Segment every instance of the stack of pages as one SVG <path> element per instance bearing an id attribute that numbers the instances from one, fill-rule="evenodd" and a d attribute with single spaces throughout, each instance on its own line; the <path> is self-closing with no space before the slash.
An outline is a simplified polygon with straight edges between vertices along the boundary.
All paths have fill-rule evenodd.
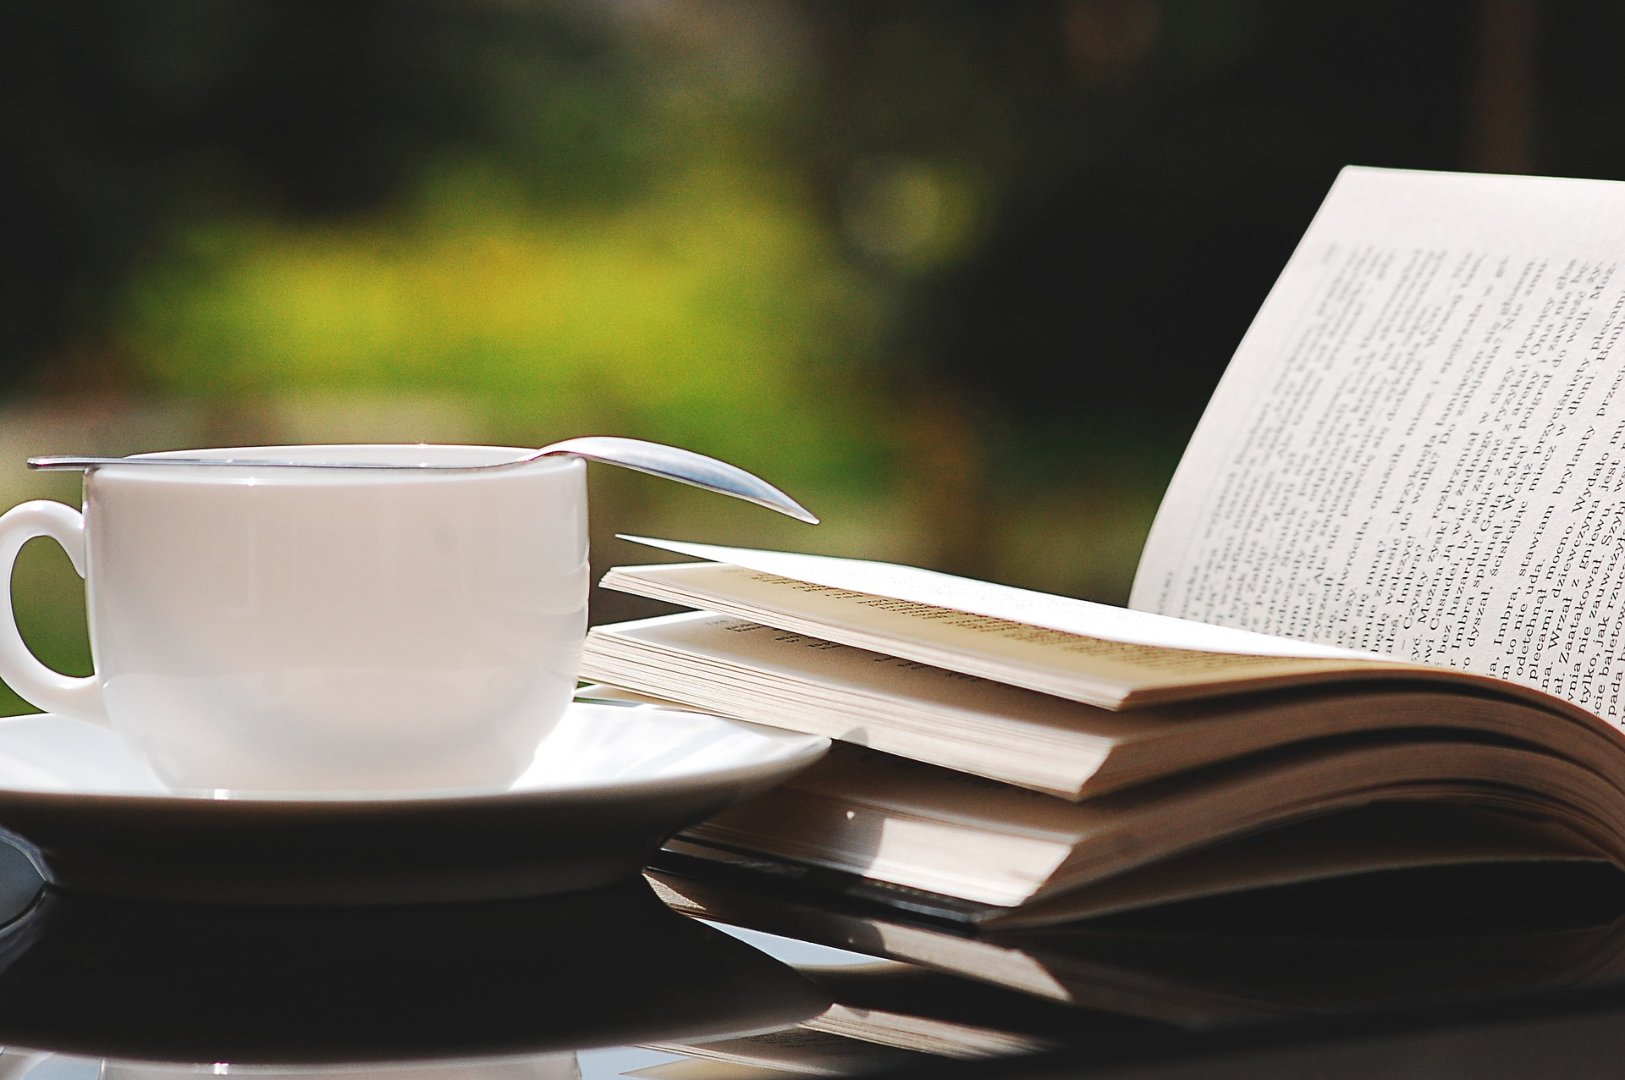
<path id="1" fill-rule="evenodd" d="M 1625 772 L 1625 745 L 1580 710 L 1535 692 L 1455 672 L 1323 648 L 1278 655 L 1282 642 L 894 567 L 824 558 L 660 542 L 665 547 L 727 561 L 612 569 L 603 584 L 705 609 L 592 629 L 584 673 L 607 686 L 754 722 L 832 736 L 839 741 L 827 758 L 777 788 L 688 830 L 673 847 L 689 854 L 707 848 L 719 862 L 777 862 L 841 872 L 872 888 L 876 898 L 989 925 L 1040 924 L 1303 878 L 1452 862 L 1591 858 L 1610 834 L 1625 837 L 1625 817 L 1591 828 L 1581 811 L 1588 801 L 1610 815 L 1625 811 L 1625 801 L 1605 776 Z M 1401 831 L 1345 811 L 1396 798 L 1417 803 L 1417 812 Z M 995 612 L 994 599 L 1045 623 L 1014 621 Z M 1497 813 L 1497 807 L 1543 811 L 1538 819 Z M 859 646 L 876 643 L 880 625 L 889 636 L 885 653 Z M 823 636 L 805 633 L 816 618 Z"/>
<path id="2" fill-rule="evenodd" d="M 1148 540 L 1128 610 L 882 563 L 648 540 L 692 560 L 612 569 L 602 584 L 694 610 L 591 631 L 583 674 L 624 696 L 642 695 L 840 740 L 828 759 L 785 785 L 687 832 L 673 847 L 727 864 L 828 882 L 890 904 L 991 926 L 1051 923 L 1194 896 L 1405 867 L 1518 862 L 1625 862 L 1625 404 L 1625 276 L 1615 272 L 1625 241 L 1625 184 L 1352 169 L 1343 172 L 1234 357 L 1169 489 Z"/>

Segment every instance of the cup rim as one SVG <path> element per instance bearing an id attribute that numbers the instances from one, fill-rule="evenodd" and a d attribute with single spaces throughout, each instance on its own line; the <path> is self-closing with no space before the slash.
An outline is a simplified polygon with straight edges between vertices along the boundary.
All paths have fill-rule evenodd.
<path id="1" fill-rule="evenodd" d="M 535 448 L 480 444 L 367 442 L 343 443 L 275 444 L 167 450 L 130 455 L 135 459 L 172 457 L 243 458 L 261 457 L 276 460 L 338 461 L 341 467 L 319 469 L 254 468 L 250 463 L 231 470 L 205 466 L 156 469 L 122 468 L 117 464 L 99 466 L 87 475 L 87 480 L 96 479 L 129 482 L 232 485 L 272 483 L 289 486 L 425 483 L 495 479 L 522 475 L 530 477 L 584 468 L 583 460 L 565 455 L 544 457 L 519 469 L 470 472 L 451 471 L 459 466 L 493 464 L 516 460 L 535 453 Z M 343 468 L 343 464 L 381 462 L 404 465 L 427 464 L 449 467 L 444 472 L 435 468 L 413 469 Z"/>

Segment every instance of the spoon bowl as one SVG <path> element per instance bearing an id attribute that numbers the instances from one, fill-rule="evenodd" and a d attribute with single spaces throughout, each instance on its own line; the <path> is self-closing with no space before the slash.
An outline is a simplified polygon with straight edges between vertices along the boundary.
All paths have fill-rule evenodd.
<path id="1" fill-rule="evenodd" d="M 465 473 L 517 468 L 549 456 L 570 455 L 651 474 L 745 500 L 814 525 L 819 519 L 783 492 L 754 475 L 720 460 L 669 445 L 615 436 L 585 436 L 558 441 L 508 461 L 467 465 L 374 462 L 296 461 L 249 457 L 142 456 L 112 457 L 57 455 L 29 457 L 27 467 L 37 470 L 85 470 L 109 466 L 128 466 L 382 470 Z"/>

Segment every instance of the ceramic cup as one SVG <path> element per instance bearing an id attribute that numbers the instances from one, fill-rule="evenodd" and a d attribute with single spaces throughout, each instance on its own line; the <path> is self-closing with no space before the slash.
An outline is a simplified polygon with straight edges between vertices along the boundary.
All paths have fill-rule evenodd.
<path id="1" fill-rule="evenodd" d="M 25 503 L 0 516 L 0 675 L 25 699 L 52 714 L 110 724 L 174 790 L 275 793 L 485 790 L 507 786 L 523 772 L 572 697 L 585 630 L 588 584 L 585 463 L 562 455 L 505 471 L 477 472 L 98 466 L 86 473 L 83 513 L 51 500 Z M 24 542 L 46 536 L 63 545 L 85 582 L 94 675 L 69 678 L 45 667 L 26 649 L 11 613 L 10 568 Z M 524 451 L 494 446 L 285 446 L 184 452 L 214 456 L 462 465 L 511 460 Z"/>

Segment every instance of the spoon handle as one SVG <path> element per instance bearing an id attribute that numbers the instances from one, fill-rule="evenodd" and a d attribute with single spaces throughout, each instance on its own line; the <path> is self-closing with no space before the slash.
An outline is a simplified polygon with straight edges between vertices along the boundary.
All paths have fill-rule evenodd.
<path id="1" fill-rule="evenodd" d="M 752 474 L 720 460 L 668 445 L 614 436 L 589 436 L 563 440 L 512 461 L 478 465 L 454 466 L 376 462 L 299 461 L 265 459 L 168 456 L 111 457 L 59 455 L 37 456 L 27 459 L 29 469 L 47 471 L 88 469 L 100 466 L 158 466 L 345 469 L 405 471 L 473 472 L 516 467 L 546 456 L 571 455 L 647 473 L 748 501 L 815 525 L 819 519 L 779 489 Z"/>
<path id="2" fill-rule="evenodd" d="M 658 476 L 745 500 L 811 524 L 818 524 L 818 518 L 782 491 L 749 472 L 720 460 L 669 445 L 613 436 L 589 436 L 563 440 L 545 448 L 547 454 L 569 454 Z"/>

